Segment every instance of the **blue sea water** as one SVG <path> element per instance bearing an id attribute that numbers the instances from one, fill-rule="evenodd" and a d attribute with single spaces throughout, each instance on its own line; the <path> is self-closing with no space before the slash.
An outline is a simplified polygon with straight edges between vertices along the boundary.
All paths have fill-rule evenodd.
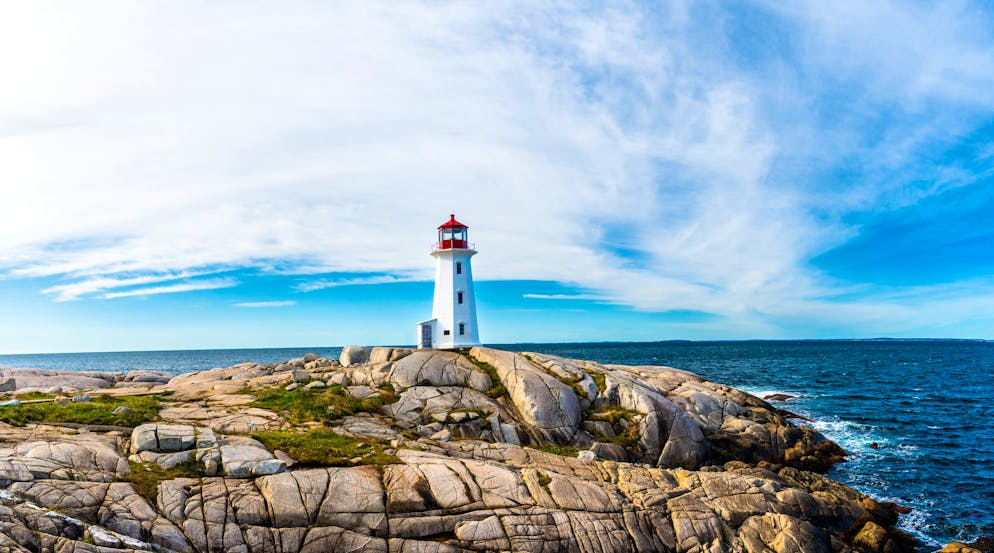
<path id="1" fill-rule="evenodd" d="M 496 346 L 505 349 L 540 352 L 607 363 L 665 365 L 692 371 L 708 379 L 762 395 L 781 391 L 798 397 L 778 405 L 815 420 L 814 426 L 851 453 L 848 461 L 836 466 L 829 475 L 878 499 L 893 501 L 913 508 L 912 514 L 902 516 L 900 526 L 920 539 L 926 550 L 933 550 L 954 539 L 968 541 L 981 536 L 994 536 L 994 424 L 990 421 L 994 401 L 994 343 L 968 341 L 747 341 L 743 342 L 681 342 L 594 344 L 519 344 Z M 313 348 L 97 353 L 0 356 L 0 365 L 57 369 L 119 371 L 149 369 L 179 373 L 231 365 L 242 361 L 277 362 L 312 352 L 336 358 L 341 348 Z"/>

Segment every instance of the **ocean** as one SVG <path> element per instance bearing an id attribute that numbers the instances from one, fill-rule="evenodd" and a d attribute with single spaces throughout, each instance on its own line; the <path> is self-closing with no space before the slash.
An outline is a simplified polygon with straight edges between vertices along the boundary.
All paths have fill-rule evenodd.
<path id="1" fill-rule="evenodd" d="M 982 536 L 994 536 L 994 425 L 989 412 L 994 406 L 994 343 L 974 341 L 845 341 L 770 341 L 537 344 L 494 345 L 502 349 L 540 352 L 606 363 L 664 365 L 692 371 L 708 379 L 757 394 L 786 393 L 797 397 L 777 405 L 816 421 L 813 425 L 849 452 L 849 460 L 836 466 L 828 475 L 879 500 L 894 501 L 912 508 L 912 514 L 902 516 L 901 527 L 922 541 L 924 551 L 935 550 L 952 540 L 969 541 Z M 340 347 L 309 348 L 132 352 L 20 355 L 0 355 L 0 365 L 54 369 L 120 371 L 148 369 L 179 373 L 232 365 L 241 361 L 278 362 L 310 352 L 337 358 Z"/>

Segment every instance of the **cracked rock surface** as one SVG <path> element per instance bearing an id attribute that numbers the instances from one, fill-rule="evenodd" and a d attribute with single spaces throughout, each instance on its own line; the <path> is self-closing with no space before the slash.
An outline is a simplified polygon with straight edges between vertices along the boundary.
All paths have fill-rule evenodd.
<path id="1" fill-rule="evenodd" d="M 175 377 L 167 383 L 154 374 L 136 374 L 130 379 L 169 396 L 158 421 L 122 431 L 30 424 L 21 428 L 0 424 L 0 551 L 112 552 L 117 551 L 204 552 L 303 552 L 372 551 L 405 553 L 514 552 L 671 552 L 702 553 L 889 552 L 914 551 L 915 542 L 895 528 L 900 507 L 877 502 L 820 474 L 845 454 L 813 429 L 795 425 L 767 403 L 749 394 L 668 367 L 631 367 L 479 348 L 464 353 L 350 346 L 338 361 L 309 356 L 273 365 L 248 363 Z M 374 413 L 351 413 L 319 425 L 355 442 L 387 444 L 389 454 L 367 466 L 357 458 L 334 467 L 300 463 L 248 436 L 260 430 L 304 431 L 283 414 L 251 406 L 245 387 L 281 389 L 318 381 L 369 398 L 371 390 L 391 399 Z M 131 481 L 141 466 L 165 472 L 148 490 Z M 198 465 L 197 477 L 172 476 L 171 466 Z M 106 388 L 127 378 L 86 376 Z"/>

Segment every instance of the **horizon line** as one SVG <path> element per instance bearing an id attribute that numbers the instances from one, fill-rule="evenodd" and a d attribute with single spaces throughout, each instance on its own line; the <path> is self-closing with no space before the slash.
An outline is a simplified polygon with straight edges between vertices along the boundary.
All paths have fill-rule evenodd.
<path id="1" fill-rule="evenodd" d="M 483 344 L 482 347 L 533 345 L 626 345 L 671 344 L 743 343 L 752 342 L 973 342 L 990 343 L 994 340 L 982 338 L 955 338 L 917 337 L 911 338 L 874 337 L 870 338 L 760 338 L 699 340 L 685 339 L 675 339 L 640 341 L 611 340 L 593 341 L 550 341 L 498 342 Z M 93 351 L 31 352 L 19 353 L 0 353 L 0 358 L 15 356 L 116 354 L 126 353 L 160 353 L 183 352 L 234 351 L 290 350 L 323 349 L 340 349 L 350 345 L 360 345 L 368 347 L 388 347 L 416 349 L 416 344 L 346 344 L 344 345 L 298 346 L 270 346 L 170 349 L 148 349 Z"/>

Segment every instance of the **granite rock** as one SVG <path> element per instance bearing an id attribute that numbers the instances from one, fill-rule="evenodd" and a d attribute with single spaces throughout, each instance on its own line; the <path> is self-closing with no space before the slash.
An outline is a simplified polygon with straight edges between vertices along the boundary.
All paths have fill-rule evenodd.
<path id="1" fill-rule="evenodd" d="M 113 552 L 151 550 L 297 553 L 324 551 L 445 552 L 524 551 L 630 552 L 639 551 L 776 553 L 846 551 L 897 553 L 914 551 L 914 541 L 895 528 L 900 507 L 879 502 L 809 469 L 823 469 L 838 460 L 839 449 L 811 428 L 793 425 L 763 400 L 676 369 L 664 367 L 629 367 L 479 348 L 463 353 L 354 347 L 341 359 L 348 372 L 313 354 L 277 365 L 249 363 L 180 376 L 154 385 L 172 393 L 159 421 L 128 429 L 79 429 L 42 425 L 19 428 L 0 423 L 0 551 Z M 376 392 L 393 402 L 374 412 L 359 412 L 327 421 L 327 428 L 354 442 L 380 444 L 379 466 L 311 467 L 279 451 L 269 451 L 250 434 L 277 429 L 299 436 L 325 420 L 292 427 L 282 414 L 251 406 L 255 389 L 278 389 L 314 377 L 330 381 L 328 374 L 341 375 L 356 397 Z M 145 487 L 133 484 L 130 461 L 169 469 L 196 460 L 195 477 L 169 477 Z M 113 385 L 128 376 L 93 377 Z"/>
<path id="2" fill-rule="evenodd" d="M 343 349 L 340 355 L 339 361 L 342 367 L 349 367 L 362 364 L 368 362 L 370 357 L 371 349 L 365 346 L 351 345 L 346 345 Z"/>

